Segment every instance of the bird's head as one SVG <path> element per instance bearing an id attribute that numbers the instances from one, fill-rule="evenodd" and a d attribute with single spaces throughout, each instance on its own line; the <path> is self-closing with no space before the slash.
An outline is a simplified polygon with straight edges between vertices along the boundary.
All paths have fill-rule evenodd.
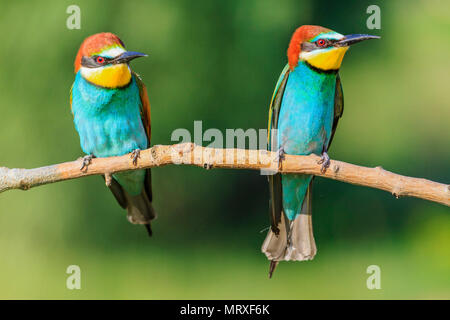
<path id="1" fill-rule="evenodd" d="M 345 36 L 329 29 L 319 26 L 305 25 L 298 28 L 293 35 L 288 50 L 288 60 L 291 71 L 298 65 L 299 61 L 304 61 L 312 67 L 321 71 L 337 71 L 340 67 L 344 56 L 350 45 L 364 40 L 380 38 L 379 37 L 365 34 L 353 34 Z"/>
<path id="2" fill-rule="evenodd" d="M 126 51 L 124 43 L 115 35 L 111 33 L 98 33 L 86 38 L 81 45 L 76 57 L 74 65 L 76 73 L 80 72 L 82 77 L 88 81 L 94 84 L 102 87 L 111 88 L 123 87 L 129 84 L 131 79 L 131 71 L 128 64 L 132 59 L 146 56 L 146 54 L 136 52 Z"/>

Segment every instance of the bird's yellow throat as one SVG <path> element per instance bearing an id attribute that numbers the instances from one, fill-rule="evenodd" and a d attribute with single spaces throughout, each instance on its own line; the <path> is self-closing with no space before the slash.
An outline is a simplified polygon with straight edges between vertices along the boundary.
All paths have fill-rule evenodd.
<path id="1" fill-rule="evenodd" d="M 329 50 L 324 51 L 310 52 L 305 52 L 300 54 L 300 58 L 307 62 L 314 67 L 323 70 L 337 70 L 340 68 L 343 58 L 345 54 L 349 47 L 336 47 L 338 48 L 333 48 Z"/>
<path id="2" fill-rule="evenodd" d="M 102 87 L 111 88 L 123 87 L 129 84 L 131 79 L 131 72 L 127 64 L 118 64 L 116 65 L 111 65 L 101 68 L 82 68 L 81 73 L 84 78 L 90 82 L 94 84 Z"/>

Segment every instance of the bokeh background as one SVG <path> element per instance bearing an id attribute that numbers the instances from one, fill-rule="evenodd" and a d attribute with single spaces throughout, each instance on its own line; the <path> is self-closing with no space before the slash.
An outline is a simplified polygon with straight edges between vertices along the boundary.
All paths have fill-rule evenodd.
<path id="1" fill-rule="evenodd" d="M 32 168 L 76 159 L 82 155 L 69 106 L 69 92 L 73 79 L 73 60 L 82 40 L 93 33 L 109 31 L 119 34 L 129 49 L 149 53 L 149 58 L 133 61 L 132 66 L 143 78 L 148 87 L 152 109 L 153 144 L 170 144 L 171 131 L 184 127 L 193 132 L 193 120 L 203 120 L 203 128 L 265 128 L 269 101 L 277 78 L 286 62 L 286 51 L 292 32 L 301 24 L 319 24 L 343 33 L 370 33 L 383 36 L 381 40 L 363 43 L 352 48 L 345 57 L 341 73 L 345 96 L 345 111 L 330 152 L 332 158 L 367 166 L 380 165 L 395 172 L 448 183 L 450 179 L 450 97 L 449 93 L 450 3 L 443 1 L 354 1 L 345 2 L 304 0 L 152 1 L 39 1 L 13 2 L 0 0 L 0 166 Z M 27 191 L 9 191 L 0 195 L 0 298 L 20 298 L 205 299 L 226 298 L 245 299 L 345 299 L 450 298 L 450 211 L 448 207 L 418 199 L 403 198 L 398 200 L 388 193 L 320 178 L 315 179 L 314 224 L 318 254 L 312 262 L 280 264 L 272 280 L 267 279 L 268 263 L 260 249 L 268 223 L 268 190 L 265 177 L 254 171 L 226 170 L 205 170 L 184 165 L 153 169 L 154 205 L 160 216 L 153 224 L 154 237 L 149 240 L 143 227 L 130 225 L 100 177 L 91 177 L 44 186 Z M 82 274 L 82 290 L 66 290 L 66 267 L 79 264 Z M 81 7 L 81 30 L 68 30 L 66 8 L 73 3 Z M 381 30 L 368 30 L 366 8 L 373 3 L 381 7 Z M 366 268 L 373 264 L 381 267 L 381 290 L 368 290 Z"/>

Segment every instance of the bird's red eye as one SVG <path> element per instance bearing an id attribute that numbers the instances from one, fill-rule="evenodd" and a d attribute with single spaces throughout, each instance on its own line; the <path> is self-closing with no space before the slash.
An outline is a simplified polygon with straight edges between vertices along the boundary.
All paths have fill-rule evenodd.
<path id="1" fill-rule="evenodd" d="M 324 39 L 320 39 L 316 41 L 316 44 L 321 47 L 325 46 L 326 45 L 326 41 Z"/>
<path id="2" fill-rule="evenodd" d="M 104 58 L 99 56 L 99 57 L 96 58 L 96 62 L 100 64 L 102 64 L 106 61 L 105 60 Z"/>

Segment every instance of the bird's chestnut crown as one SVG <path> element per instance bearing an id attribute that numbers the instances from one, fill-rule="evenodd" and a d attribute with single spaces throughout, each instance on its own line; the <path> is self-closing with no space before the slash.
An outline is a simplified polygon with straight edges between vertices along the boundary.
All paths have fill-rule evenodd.
<path id="1" fill-rule="evenodd" d="M 128 64 L 131 60 L 140 57 L 147 55 L 137 52 L 126 51 L 125 46 L 118 36 L 111 33 L 97 33 L 85 39 L 80 47 L 74 63 L 75 73 L 80 72 L 82 77 L 86 80 L 98 86 L 109 88 L 114 88 L 123 87 L 129 84 L 131 80 L 131 71 Z"/>
<path id="2" fill-rule="evenodd" d="M 300 61 L 304 61 L 309 66 L 318 71 L 338 71 L 341 65 L 344 56 L 350 45 L 365 40 L 378 38 L 380 37 L 363 34 L 353 34 L 345 36 L 329 29 L 320 26 L 306 25 L 298 28 L 294 33 L 291 39 L 287 53 L 290 69 L 293 71 Z"/>

